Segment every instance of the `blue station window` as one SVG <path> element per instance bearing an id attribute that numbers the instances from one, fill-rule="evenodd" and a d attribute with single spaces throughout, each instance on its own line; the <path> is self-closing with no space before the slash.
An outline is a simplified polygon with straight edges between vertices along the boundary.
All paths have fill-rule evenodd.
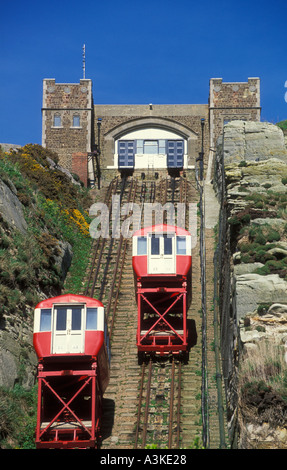
<path id="1" fill-rule="evenodd" d="M 165 139 L 153 140 L 149 140 L 137 139 L 136 142 L 136 153 L 139 154 L 166 154 L 166 141 Z"/>
<path id="2" fill-rule="evenodd" d="M 139 154 L 143 154 L 143 142 L 145 142 L 141 139 L 138 139 L 136 142 L 137 153 Z"/>
<path id="3" fill-rule="evenodd" d="M 146 140 L 148 141 L 144 141 L 144 153 L 147 154 L 158 154 L 158 141 L 152 141 Z"/>
<path id="4" fill-rule="evenodd" d="M 186 255 L 186 237 L 182 236 L 177 236 L 177 254 L 182 255 Z"/>
<path id="5" fill-rule="evenodd" d="M 147 238 L 145 237 L 138 237 L 137 244 L 137 254 L 140 255 L 146 255 L 147 253 Z"/>
<path id="6" fill-rule="evenodd" d="M 159 146 L 158 153 L 161 154 L 166 154 L 166 140 L 162 139 L 161 139 L 157 142 L 159 142 Z"/>
<path id="7" fill-rule="evenodd" d="M 95 306 L 95 308 L 87 308 L 86 325 L 86 329 L 89 330 L 97 330 L 97 318 L 98 310 Z"/>
<path id="8" fill-rule="evenodd" d="M 51 331 L 51 309 L 41 309 L 40 320 L 40 331 Z"/>

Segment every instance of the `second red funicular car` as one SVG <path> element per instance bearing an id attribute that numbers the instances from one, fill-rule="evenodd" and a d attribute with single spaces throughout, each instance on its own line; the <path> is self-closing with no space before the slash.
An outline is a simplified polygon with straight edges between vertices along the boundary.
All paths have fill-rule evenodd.
<path id="1" fill-rule="evenodd" d="M 140 360 L 144 354 L 157 354 L 161 355 L 176 354 L 186 354 L 188 346 L 187 311 L 191 298 L 191 270 L 192 266 L 191 245 L 191 236 L 189 232 L 179 227 L 161 224 L 140 229 L 133 234 L 133 268 L 135 276 L 138 311 L 137 346 Z"/>

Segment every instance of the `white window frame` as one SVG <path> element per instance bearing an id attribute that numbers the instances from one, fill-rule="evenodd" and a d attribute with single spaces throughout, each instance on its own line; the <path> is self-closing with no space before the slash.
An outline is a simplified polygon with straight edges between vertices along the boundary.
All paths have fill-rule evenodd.
<path id="1" fill-rule="evenodd" d="M 72 128 L 76 128 L 77 129 L 81 128 L 81 118 L 80 114 L 77 113 L 73 115 L 72 120 Z M 75 121 L 73 121 L 77 118 L 78 120 L 78 125 L 75 125 Z"/>
<path id="2" fill-rule="evenodd" d="M 60 128 L 64 127 L 62 125 L 62 117 L 60 113 L 55 113 L 53 116 L 53 126 L 51 127 L 56 128 Z M 59 123 L 57 123 L 57 120 L 59 120 Z"/>

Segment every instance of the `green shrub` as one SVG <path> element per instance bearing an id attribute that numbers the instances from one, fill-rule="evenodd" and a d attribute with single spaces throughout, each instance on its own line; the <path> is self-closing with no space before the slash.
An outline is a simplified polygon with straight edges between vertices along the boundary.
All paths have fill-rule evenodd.
<path id="1" fill-rule="evenodd" d="M 0 448 L 7 449 L 12 448 L 31 449 L 35 449 L 35 434 L 37 415 L 37 386 L 28 391 L 23 389 L 20 385 L 16 385 L 13 390 L 7 390 L 2 387 L 0 389 Z"/>
<path id="2" fill-rule="evenodd" d="M 280 238 L 280 233 L 277 231 L 273 229 L 270 229 L 267 235 L 267 241 L 271 242 L 274 241 L 279 241 L 281 237 Z"/>
<path id="3" fill-rule="evenodd" d="M 266 239 L 262 232 L 260 232 L 255 236 L 254 241 L 254 242 L 260 245 L 263 245 L 266 241 Z"/>

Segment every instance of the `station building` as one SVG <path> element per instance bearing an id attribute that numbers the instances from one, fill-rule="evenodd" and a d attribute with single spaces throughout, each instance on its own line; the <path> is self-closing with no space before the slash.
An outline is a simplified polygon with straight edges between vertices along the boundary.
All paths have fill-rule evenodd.
<path id="1" fill-rule="evenodd" d="M 260 121 L 260 78 L 248 78 L 247 82 L 225 82 L 220 78 L 211 78 L 209 84 L 209 96 L 206 104 L 169 104 L 101 105 L 94 103 L 91 79 L 82 79 L 77 83 L 56 83 L 55 79 L 43 79 L 42 131 L 42 146 L 58 153 L 60 164 L 79 176 L 85 185 L 94 185 L 96 180 L 113 178 L 116 174 L 141 172 L 153 175 L 161 171 L 178 172 L 192 170 L 199 156 L 203 157 L 203 162 L 206 172 L 214 154 L 217 138 L 221 133 L 226 122 L 234 119 Z"/>

